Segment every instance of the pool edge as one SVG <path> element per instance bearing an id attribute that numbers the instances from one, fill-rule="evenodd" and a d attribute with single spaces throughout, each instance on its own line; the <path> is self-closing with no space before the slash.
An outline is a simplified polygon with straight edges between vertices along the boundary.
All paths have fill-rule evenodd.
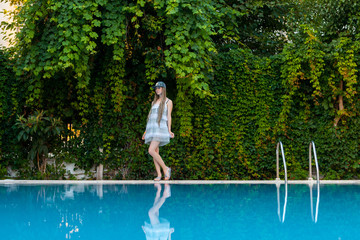
<path id="1" fill-rule="evenodd" d="M 0 185 L 9 184 L 102 184 L 106 185 L 129 184 L 153 184 L 158 182 L 151 180 L 14 180 L 6 179 L 4 180 L 0 180 Z M 283 184 L 286 183 L 282 180 L 278 181 L 279 180 L 171 180 L 167 181 L 159 181 L 159 183 L 180 184 Z M 320 184 L 337 184 L 350 185 L 360 184 L 360 180 L 320 180 Z M 317 184 L 316 180 L 289 180 L 287 184 Z"/>

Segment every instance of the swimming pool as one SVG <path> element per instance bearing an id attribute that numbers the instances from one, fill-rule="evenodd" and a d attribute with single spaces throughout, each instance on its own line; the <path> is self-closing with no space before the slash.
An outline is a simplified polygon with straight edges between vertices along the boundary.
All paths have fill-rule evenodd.
<path id="1" fill-rule="evenodd" d="M 360 185 L 319 185 L 319 192 L 316 184 L 312 189 L 307 185 L 286 185 L 262 184 L 204 184 L 200 185 L 168 184 L 93 185 L 85 184 L 47 185 L 34 185 L 2 184 L 0 188 L 0 239 L 116 239 L 182 239 L 186 240 L 199 239 L 217 240 L 222 239 L 337 239 L 358 239 L 360 219 Z"/>

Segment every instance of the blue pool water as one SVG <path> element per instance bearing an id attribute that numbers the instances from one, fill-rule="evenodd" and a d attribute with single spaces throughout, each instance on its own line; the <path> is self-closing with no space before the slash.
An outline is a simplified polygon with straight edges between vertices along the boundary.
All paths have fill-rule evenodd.
<path id="1" fill-rule="evenodd" d="M 283 184 L 278 188 L 274 185 L 261 184 L 257 185 L 232 184 L 228 185 L 163 185 L 73 185 L 0 185 L 0 238 L 5 240 L 30 239 L 151 239 L 195 240 L 243 239 L 300 239 L 358 239 L 360 222 L 360 185 L 321 185 L 319 195 L 316 184 L 312 189 L 307 185 L 288 185 L 287 190 Z"/>

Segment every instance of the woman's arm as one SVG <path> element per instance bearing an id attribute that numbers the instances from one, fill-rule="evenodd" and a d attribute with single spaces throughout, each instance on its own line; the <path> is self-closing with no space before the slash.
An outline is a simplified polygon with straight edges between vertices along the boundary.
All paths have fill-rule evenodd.
<path id="1" fill-rule="evenodd" d="M 168 111 L 167 115 L 168 123 L 168 128 L 171 138 L 174 138 L 174 133 L 171 132 L 171 114 L 173 106 L 173 103 L 170 99 L 167 104 Z"/>

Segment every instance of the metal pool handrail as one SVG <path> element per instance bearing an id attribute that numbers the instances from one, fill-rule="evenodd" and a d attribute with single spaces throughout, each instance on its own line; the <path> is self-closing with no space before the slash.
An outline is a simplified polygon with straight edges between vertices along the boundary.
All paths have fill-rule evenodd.
<path id="1" fill-rule="evenodd" d="M 277 169 L 275 170 L 277 170 L 276 175 L 277 173 L 276 177 L 276 180 L 280 180 L 279 175 L 279 147 L 280 145 L 282 156 L 283 162 L 285 174 L 285 181 L 287 184 L 287 170 L 285 157 L 282 143 L 280 140 L 277 144 L 276 153 L 276 165 Z"/>
<path id="2" fill-rule="evenodd" d="M 309 148 L 309 180 L 313 180 L 312 175 L 312 150 L 311 152 L 312 148 L 314 152 L 314 158 L 316 167 L 317 175 L 317 182 L 319 182 L 319 169 L 317 157 L 315 145 L 313 141 L 311 143 L 310 141 Z"/>

